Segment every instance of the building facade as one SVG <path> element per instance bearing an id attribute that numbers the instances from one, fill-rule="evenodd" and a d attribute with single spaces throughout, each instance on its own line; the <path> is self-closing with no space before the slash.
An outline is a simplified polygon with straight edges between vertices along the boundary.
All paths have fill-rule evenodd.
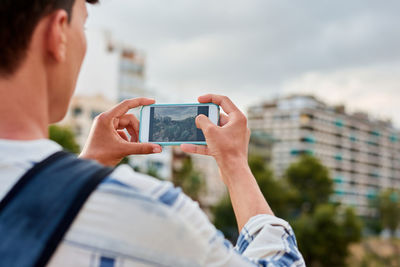
<path id="1" fill-rule="evenodd" d="M 133 48 L 123 47 L 120 50 L 119 75 L 118 97 L 120 101 L 121 100 L 138 97 L 144 97 L 149 96 L 149 92 L 145 86 L 145 58 L 143 54 Z"/>
<path id="2" fill-rule="evenodd" d="M 370 201 L 375 198 L 381 189 L 390 188 L 400 188 L 400 143 L 399 139 L 400 133 L 389 121 L 383 121 L 370 118 L 367 114 L 361 113 L 350 114 L 346 112 L 344 106 L 330 106 L 311 96 L 305 96 L 297 95 L 250 107 L 248 111 L 249 121 L 249 127 L 253 130 L 262 131 L 272 136 L 275 141 L 272 150 L 271 165 L 278 177 L 282 176 L 289 165 L 297 160 L 299 156 L 305 154 L 312 155 L 320 159 L 323 164 L 328 167 L 335 186 L 335 191 L 332 201 L 355 207 L 359 215 L 372 216 L 374 211 L 370 207 Z"/>
<path id="3" fill-rule="evenodd" d="M 216 162 L 214 158 L 210 156 L 191 154 L 184 153 L 179 147 L 172 147 L 173 155 L 172 166 L 173 172 L 177 172 L 181 170 L 183 166 L 185 159 L 191 158 L 193 166 L 194 171 L 200 173 L 201 177 L 205 183 L 201 193 L 198 198 L 201 207 L 206 213 L 211 220 L 212 218 L 211 208 L 217 204 L 227 193 L 227 190 L 221 178 L 220 179 L 219 169 Z"/>
<path id="4" fill-rule="evenodd" d="M 74 96 L 71 100 L 70 106 L 68 111 L 64 119 L 60 123 L 60 124 L 69 126 L 74 132 L 77 141 L 82 149 L 88 137 L 94 118 L 101 113 L 109 109 L 114 106 L 114 102 L 106 98 L 102 95 L 96 95 L 94 96 Z"/>
<path id="5" fill-rule="evenodd" d="M 88 46 L 87 54 L 82 67 L 80 76 L 77 85 L 76 93 L 72 99 L 70 108 L 66 118 L 60 123 L 69 126 L 73 129 L 81 148 L 84 144 L 88 136 L 94 117 L 110 108 L 119 102 L 125 99 L 139 97 L 151 97 L 156 98 L 153 92 L 146 87 L 145 68 L 145 58 L 144 53 L 136 49 L 131 46 L 122 44 L 114 40 L 109 32 L 101 30 L 91 30 L 87 32 Z M 160 178 L 169 179 L 172 171 L 171 167 L 172 153 L 170 148 L 165 148 L 162 154 L 146 156 L 133 156 L 129 157 L 131 165 L 143 172 L 155 171 Z M 134 109 L 129 112 L 139 117 L 139 109 Z"/>

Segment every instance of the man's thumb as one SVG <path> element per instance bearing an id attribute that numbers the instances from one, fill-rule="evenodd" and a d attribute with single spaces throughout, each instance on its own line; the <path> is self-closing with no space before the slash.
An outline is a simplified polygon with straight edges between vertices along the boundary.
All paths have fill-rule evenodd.
<path id="1" fill-rule="evenodd" d="M 196 124 L 197 128 L 198 128 L 204 131 L 208 128 L 213 126 L 213 125 L 209 118 L 206 116 L 202 114 L 200 114 L 196 119 Z"/>

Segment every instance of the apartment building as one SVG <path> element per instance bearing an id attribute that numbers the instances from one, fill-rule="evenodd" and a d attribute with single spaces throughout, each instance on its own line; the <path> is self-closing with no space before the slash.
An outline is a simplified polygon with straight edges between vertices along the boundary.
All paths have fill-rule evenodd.
<path id="1" fill-rule="evenodd" d="M 143 52 L 131 46 L 113 40 L 111 33 L 103 30 L 91 30 L 87 32 L 88 44 L 88 50 L 77 85 L 76 93 L 72 99 L 70 108 L 66 117 L 60 124 L 71 126 L 82 148 L 88 136 L 94 117 L 100 113 L 109 109 L 120 101 L 128 98 L 143 97 L 156 97 L 153 92 L 146 87 L 145 70 L 145 56 Z M 172 171 L 171 167 L 172 153 L 171 148 L 165 148 L 162 154 L 146 156 L 129 156 L 130 164 L 134 167 L 140 169 L 142 172 L 155 171 L 160 178 L 169 179 Z M 139 109 L 129 111 L 139 117 Z"/>
<path id="2" fill-rule="evenodd" d="M 145 97 L 150 96 L 148 91 L 145 85 L 145 59 L 144 54 L 135 49 L 127 47 L 122 47 L 120 52 L 119 75 L 118 97 L 120 101 L 121 100 L 138 97 Z"/>
<path id="3" fill-rule="evenodd" d="M 88 137 L 94 118 L 103 112 L 109 109 L 115 105 L 115 103 L 102 95 L 96 95 L 94 96 L 74 96 L 71 100 L 70 106 L 68 111 L 64 119 L 59 123 L 62 125 L 66 125 L 70 127 L 74 132 L 77 141 L 82 149 Z"/>
<path id="4" fill-rule="evenodd" d="M 214 158 L 210 156 L 191 154 L 184 153 L 179 147 L 173 147 L 173 154 L 172 167 L 173 171 L 179 171 L 183 166 L 184 160 L 191 157 L 194 170 L 200 173 L 202 179 L 204 179 L 205 185 L 199 197 L 199 201 L 202 209 L 203 209 L 211 220 L 212 218 L 211 208 L 217 204 L 227 193 L 226 187 L 219 175 L 219 170 L 216 162 Z"/>
<path id="5" fill-rule="evenodd" d="M 370 201 L 375 198 L 381 189 L 390 188 L 400 188 L 400 131 L 393 126 L 390 121 L 385 121 L 374 119 L 363 113 L 357 113 L 351 114 L 346 111 L 344 106 L 330 106 L 311 96 L 296 95 L 250 107 L 248 111 L 249 125 L 252 130 L 262 131 L 272 136 L 275 141 L 272 150 L 271 165 L 277 175 L 282 176 L 287 167 L 301 155 L 306 154 L 312 155 L 320 159 L 323 164 L 328 167 L 335 186 L 335 192 L 332 201 L 355 207 L 359 215 L 370 215 L 374 212 L 370 207 Z"/>

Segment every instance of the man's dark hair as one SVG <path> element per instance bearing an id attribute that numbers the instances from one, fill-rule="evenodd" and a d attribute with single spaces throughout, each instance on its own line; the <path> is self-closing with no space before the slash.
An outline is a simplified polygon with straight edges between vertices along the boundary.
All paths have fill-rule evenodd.
<path id="1" fill-rule="evenodd" d="M 25 57 L 34 31 L 40 20 L 54 11 L 60 9 L 66 10 L 69 16 L 69 20 L 71 19 L 73 6 L 76 0 L 0 0 L 0 76 L 10 75 L 15 72 Z M 85 0 L 89 3 L 97 3 L 99 0 Z"/>

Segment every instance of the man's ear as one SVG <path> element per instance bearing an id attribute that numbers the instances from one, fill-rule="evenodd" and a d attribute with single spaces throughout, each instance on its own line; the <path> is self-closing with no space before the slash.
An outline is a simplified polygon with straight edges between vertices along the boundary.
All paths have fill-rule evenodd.
<path id="1" fill-rule="evenodd" d="M 66 57 L 67 49 L 67 31 L 69 22 L 68 19 L 68 13 L 64 10 L 57 10 L 50 15 L 49 19 L 47 39 L 46 38 L 45 44 L 47 51 L 52 58 L 57 62 L 61 62 L 65 61 Z"/>

